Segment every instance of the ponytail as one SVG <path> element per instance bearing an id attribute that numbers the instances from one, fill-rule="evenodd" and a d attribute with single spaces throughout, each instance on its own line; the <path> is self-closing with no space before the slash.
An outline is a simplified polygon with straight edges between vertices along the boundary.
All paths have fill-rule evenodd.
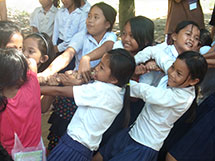
<path id="1" fill-rule="evenodd" d="M 195 89 L 195 97 L 190 107 L 187 112 L 188 113 L 188 117 L 185 122 L 187 123 L 191 123 L 195 120 L 196 116 L 196 110 L 198 105 L 197 104 L 197 100 L 199 88 L 196 84 Z"/>
<path id="2" fill-rule="evenodd" d="M 125 88 L 125 91 L 123 103 L 123 109 L 122 109 L 124 116 L 123 127 L 126 128 L 128 127 L 130 120 L 130 84 L 128 83 Z"/>

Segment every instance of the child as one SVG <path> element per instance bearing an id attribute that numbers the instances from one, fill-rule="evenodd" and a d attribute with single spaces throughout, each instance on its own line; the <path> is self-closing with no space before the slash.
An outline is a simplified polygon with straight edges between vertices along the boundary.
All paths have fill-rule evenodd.
<path id="1" fill-rule="evenodd" d="M 74 41 L 71 42 L 70 46 L 63 54 L 56 58 L 49 68 L 44 71 L 48 74 L 52 74 L 57 71 L 64 67 L 63 62 L 72 60 L 73 53 L 77 57 L 76 62 L 77 66 L 76 69 L 78 69 L 78 65 L 80 60 L 83 55 L 88 53 L 92 55 L 96 48 L 101 47 L 107 42 L 111 42 L 113 44 L 116 39 L 116 35 L 111 32 L 114 22 L 115 22 L 116 12 L 112 7 L 104 3 L 98 3 L 92 6 L 87 19 L 87 30 L 89 26 L 89 29 L 88 34 L 84 35 L 85 39 L 82 40 L 79 35 Z M 73 98 L 58 96 L 53 103 L 54 109 L 49 121 L 52 124 L 50 128 L 50 132 L 48 136 L 49 141 L 48 150 L 52 150 L 58 142 L 60 137 L 66 132 L 66 129 L 77 108 Z M 99 31 L 95 26 L 94 28 L 90 27 L 94 22 L 98 26 L 103 26 Z M 106 51 L 112 48 L 112 46 L 109 48 L 107 48 L 102 52 L 95 53 L 94 55 L 99 53 L 101 55 Z M 100 19 L 96 19 L 92 20 L 94 16 L 100 17 Z M 92 68 L 96 65 L 94 62 L 94 66 L 92 63 Z M 75 52 L 70 52 L 72 50 Z M 96 38 L 99 37 L 99 39 Z"/>
<path id="2" fill-rule="evenodd" d="M 206 29 L 201 29 L 200 32 L 200 42 L 199 46 L 200 46 L 199 52 L 202 54 L 203 54 L 207 53 L 210 49 L 211 48 L 212 40 L 210 32 Z"/>
<path id="3" fill-rule="evenodd" d="M 172 65 L 172 60 L 167 57 L 164 53 L 159 53 L 147 52 L 149 53 L 139 52 L 135 57 L 136 64 L 143 63 L 150 59 L 155 59 L 160 68 L 168 74 L 162 78 L 157 87 L 154 87 L 144 83 L 138 83 L 134 81 L 130 81 L 131 91 L 131 96 L 141 98 L 146 102 L 144 107 L 133 126 L 123 131 L 111 139 L 106 146 L 104 146 L 96 156 L 101 160 L 122 161 L 131 160 L 152 161 L 156 161 L 157 159 L 158 152 L 176 120 L 186 112 L 192 103 L 195 97 L 195 86 L 202 81 L 207 70 L 207 63 L 202 55 L 193 51 L 182 52 L 177 58 L 176 60 Z"/>
<path id="4" fill-rule="evenodd" d="M 154 24 L 151 20 L 146 17 L 142 16 L 138 16 L 136 17 L 130 18 L 130 19 L 126 21 L 121 37 L 121 40 L 119 40 L 114 44 L 113 49 L 118 48 L 123 48 L 130 52 L 133 56 L 137 54 L 137 52 L 138 52 L 148 46 L 152 46 L 154 39 Z"/>
<path id="5" fill-rule="evenodd" d="M 37 7 L 33 12 L 30 17 L 30 26 L 32 27 L 32 31 L 35 32 L 43 32 L 50 36 L 50 38 L 52 37 L 54 25 L 55 16 L 58 10 L 57 8 L 59 4 L 59 0 L 39 0 L 40 4 L 42 5 L 41 7 Z"/>
<path id="6" fill-rule="evenodd" d="M 63 6 L 63 7 L 59 9 L 56 15 L 55 20 L 54 27 L 53 36 L 52 40 L 55 47 L 56 54 L 58 51 L 59 53 L 59 54 L 65 50 L 66 50 L 71 39 L 75 34 L 81 31 L 85 31 L 86 29 L 85 21 L 86 21 L 87 16 L 81 9 L 80 11 L 81 4 L 81 0 L 62 0 Z"/>
<path id="7" fill-rule="evenodd" d="M 50 38 L 46 33 L 35 33 L 28 35 L 24 40 L 24 46 L 23 51 L 24 55 L 28 58 L 32 58 L 36 61 L 38 70 L 38 72 L 41 72 L 45 70 L 54 59 L 55 57 L 54 47 Z"/>
<path id="8" fill-rule="evenodd" d="M 41 136 L 41 116 L 40 93 L 40 87 L 36 75 L 32 72 L 28 70 L 28 65 L 26 60 L 23 54 L 18 51 L 14 49 L 0 49 L 0 75 L 1 73 L 0 85 L 1 99 L 0 103 L 1 109 L 4 108 L 6 109 L 0 113 L 0 141 L 2 145 L 7 151 L 10 155 L 14 145 L 14 133 L 17 134 L 21 142 L 24 147 L 37 147 L 40 142 Z"/>
<path id="9" fill-rule="evenodd" d="M 56 95 L 62 95 L 67 96 L 74 97 L 75 101 L 78 106 L 78 108 L 67 129 L 67 133 L 62 137 L 60 142 L 53 150 L 49 156 L 47 160 L 68 160 L 73 161 L 82 160 L 86 160 L 90 161 L 92 158 L 93 151 L 97 149 L 102 138 L 102 135 L 106 129 L 110 126 L 117 114 L 121 111 L 123 104 L 123 96 L 124 100 L 125 109 L 128 104 L 127 100 L 129 96 L 129 86 L 126 86 L 133 73 L 135 68 L 135 64 L 134 59 L 130 54 L 130 53 L 123 49 L 115 49 L 117 50 L 112 50 L 103 56 L 101 61 L 97 67 L 96 65 L 94 78 L 95 82 L 84 85 L 71 87 L 41 87 L 41 92 L 45 94 Z M 126 88 L 126 91 L 123 90 Z"/>
<path id="10" fill-rule="evenodd" d="M 139 16 L 128 19 L 125 23 L 124 28 L 121 37 L 121 39 L 114 43 L 113 49 L 119 48 L 123 48 L 130 52 L 133 56 L 137 54 L 137 52 L 143 49 L 148 46 L 152 46 L 154 39 L 154 25 L 153 21 L 152 21 L 146 17 L 142 16 Z M 126 127 L 123 120 L 124 116 L 124 111 L 121 111 L 120 113 L 114 121 L 110 128 L 104 133 L 102 141 L 100 145 L 101 148 L 107 141 L 111 136 L 118 132 L 122 129 Z M 130 120 L 129 125 L 133 124 L 137 117 L 141 111 L 144 105 L 144 102 L 140 99 L 131 99 L 130 110 Z M 137 78 L 140 82 L 141 78 Z"/>
<path id="11" fill-rule="evenodd" d="M 22 33 L 20 29 L 14 22 L 10 21 L 0 21 L 0 48 L 15 48 L 21 51 L 23 46 L 23 38 Z"/>

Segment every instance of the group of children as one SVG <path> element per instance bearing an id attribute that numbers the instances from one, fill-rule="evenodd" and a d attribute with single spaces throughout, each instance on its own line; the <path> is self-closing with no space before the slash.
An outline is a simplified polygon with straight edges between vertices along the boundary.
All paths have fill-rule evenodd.
<path id="1" fill-rule="evenodd" d="M 0 80 L 0 130 L 1 156 L 10 160 L 10 156 L 16 160 L 20 152 L 42 151 L 36 154 L 45 160 L 45 151 L 41 144 L 41 112 L 46 112 L 53 104 L 53 111 L 49 121 L 51 125 L 49 136 L 48 155 L 47 160 L 95 161 L 108 160 L 114 161 L 135 160 L 155 161 L 160 159 L 159 151 L 165 146 L 166 150 L 163 155 L 167 156 L 165 160 L 197 160 L 196 151 L 184 148 L 183 157 L 178 150 L 186 142 L 182 140 L 191 139 L 187 146 L 192 147 L 192 139 L 193 131 L 204 125 L 207 121 L 212 122 L 213 115 L 207 115 L 211 110 L 207 104 L 208 100 L 213 99 L 212 91 L 203 97 L 202 102 L 197 105 L 197 86 L 202 84 L 208 67 L 213 67 L 213 46 L 204 56 L 197 52 L 204 44 L 200 29 L 194 21 L 184 21 L 179 23 L 175 31 L 172 35 L 173 45 L 161 44 L 154 45 L 154 22 L 143 16 L 136 16 L 126 21 L 120 40 L 116 41 L 117 37 L 112 31 L 116 16 L 116 12 L 114 8 L 104 2 L 96 3 L 90 9 L 88 1 L 78 0 L 62 0 L 63 5 L 62 9 L 57 10 L 58 1 L 46 0 L 40 0 L 42 8 L 36 9 L 31 18 L 34 33 L 24 37 L 20 29 L 11 21 L 0 21 L 0 72 L 2 76 Z M 181 118 L 187 117 L 187 111 L 193 120 L 192 126 L 187 131 L 180 135 L 180 143 L 175 139 L 178 135 L 172 135 L 184 130 L 177 127 L 185 124 Z M 202 155 L 199 160 L 214 160 L 214 154 Z M 213 151 L 213 137 L 209 137 L 212 142 L 205 143 L 205 149 Z M 211 136 L 207 132 L 214 131 L 214 124 L 208 124 L 205 136 Z M 15 149 L 17 135 L 24 148 Z M 201 134 L 199 130 L 195 135 L 195 141 L 202 143 L 205 138 L 198 140 Z M 196 116 L 194 119 L 195 109 L 199 110 Z M 44 16 L 44 20 L 41 20 L 39 14 Z M 205 105 L 209 111 L 203 110 Z M 185 157 L 187 152 L 190 157 Z M 203 85 L 200 91 L 204 91 Z M 204 112 L 201 116 L 199 111 Z M 39 28 L 41 24 L 45 26 Z"/>

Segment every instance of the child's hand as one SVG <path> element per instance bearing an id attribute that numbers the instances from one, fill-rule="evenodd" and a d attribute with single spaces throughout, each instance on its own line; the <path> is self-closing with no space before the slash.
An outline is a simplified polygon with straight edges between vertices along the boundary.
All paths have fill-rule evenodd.
<path id="1" fill-rule="evenodd" d="M 79 75 L 78 77 L 78 73 L 72 73 L 72 74 L 68 72 L 64 73 L 66 74 L 61 73 L 58 75 L 58 79 L 59 78 L 61 83 L 66 86 L 70 86 L 83 84 L 83 81 Z"/>
<path id="2" fill-rule="evenodd" d="M 60 84 L 60 80 L 58 74 L 53 74 L 55 75 L 48 76 L 47 79 L 47 83 L 45 84 L 52 86 L 56 86 Z"/>
<path id="3" fill-rule="evenodd" d="M 151 60 L 147 61 L 145 65 L 146 69 L 148 72 L 153 71 L 160 71 L 160 68 L 159 68 L 154 60 Z"/>
<path id="4" fill-rule="evenodd" d="M 82 57 L 80 61 L 79 68 L 78 73 L 79 71 L 79 73 L 82 77 L 85 83 L 89 82 L 91 79 L 91 70 L 90 61 L 90 57 L 86 55 Z"/>
<path id="5" fill-rule="evenodd" d="M 147 73 L 147 70 L 145 65 L 144 64 L 140 64 L 138 65 L 137 65 L 135 69 L 135 73 L 134 74 L 139 76 L 140 75 Z"/>

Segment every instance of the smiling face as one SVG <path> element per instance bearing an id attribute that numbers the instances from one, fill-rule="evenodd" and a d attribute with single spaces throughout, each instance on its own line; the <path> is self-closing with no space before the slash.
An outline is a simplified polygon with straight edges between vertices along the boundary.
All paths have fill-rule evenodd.
<path id="1" fill-rule="evenodd" d="M 7 43 L 6 48 L 14 48 L 20 51 L 22 51 L 23 45 L 23 36 L 21 35 L 22 34 L 17 32 L 13 34 L 9 42 Z"/>
<path id="2" fill-rule="evenodd" d="M 94 79 L 100 81 L 104 82 L 109 83 L 115 84 L 117 82 L 115 78 L 113 78 L 113 76 L 111 74 L 111 70 L 109 66 L 110 63 L 108 54 L 104 54 L 104 56 L 102 58 L 100 63 L 96 66 L 95 71 Z"/>
<path id="3" fill-rule="evenodd" d="M 39 49 L 37 40 L 36 40 L 33 38 L 30 37 L 24 40 L 24 44 L 23 47 L 24 45 L 23 51 L 24 55 L 28 58 L 33 58 L 36 62 L 38 66 L 40 65 L 41 61 L 42 54 L 41 53 Z"/>
<path id="4" fill-rule="evenodd" d="M 172 39 L 173 37 L 175 47 L 179 54 L 185 51 L 191 50 L 194 51 L 198 51 L 198 47 L 200 34 L 200 30 L 195 26 L 191 24 L 187 26 L 179 31 L 179 33 L 173 33 L 172 35 Z"/>
<path id="5" fill-rule="evenodd" d="M 191 85 L 195 85 L 196 84 L 192 84 L 196 81 L 191 79 L 190 72 L 184 60 L 178 59 L 176 59 L 176 60 L 173 64 L 168 70 L 168 85 L 171 87 L 175 87 L 182 88 L 187 87 Z"/>
<path id="6" fill-rule="evenodd" d="M 124 27 L 124 29 L 122 33 L 121 40 L 122 38 L 122 42 L 124 49 L 125 49 L 130 52 L 134 55 L 137 53 L 139 47 L 138 44 L 134 38 L 132 34 L 131 27 L 130 23 L 128 21 Z"/>
<path id="7" fill-rule="evenodd" d="M 98 42 L 100 41 L 106 32 L 109 27 L 110 27 L 110 23 L 107 21 L 106 20 L 102 11 L 99 7 L 95 6 L 92 9 L 91 7 L 90 13 L 89 11 L 88 16 L 86 21 L 87 29 L 88 33 L 92 35 L 96 40 Z"/>

